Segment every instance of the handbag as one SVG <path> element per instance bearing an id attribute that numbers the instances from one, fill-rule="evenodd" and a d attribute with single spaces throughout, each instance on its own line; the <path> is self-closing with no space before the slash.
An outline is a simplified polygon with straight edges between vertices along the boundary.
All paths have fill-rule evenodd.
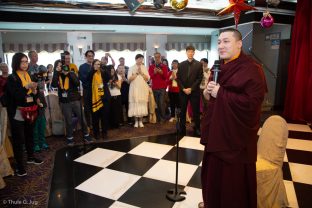
<path id="1" fill-rule="evenodd" d="M 36 105 L 32 105 L 34 106 L 24 107 L 20 107 L 19 109 L 21 112 L 22 116 L 26 122 L 33 123 L 36 119 L 38 115 L 38 106 Z"/>

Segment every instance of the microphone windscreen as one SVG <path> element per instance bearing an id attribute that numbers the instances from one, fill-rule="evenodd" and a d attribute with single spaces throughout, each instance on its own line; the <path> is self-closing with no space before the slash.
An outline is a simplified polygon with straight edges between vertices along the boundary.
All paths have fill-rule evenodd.
<path id="1" fill-rule="evenodd" d="M 214 67 L 220 67 L 220 60 L 215 60 L 214 65 Z"/>

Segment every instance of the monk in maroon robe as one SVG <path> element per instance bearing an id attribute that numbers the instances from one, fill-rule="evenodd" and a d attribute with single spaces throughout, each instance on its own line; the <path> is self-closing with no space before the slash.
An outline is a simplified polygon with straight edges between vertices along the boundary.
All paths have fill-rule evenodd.
<path id="1" fill-rule="evenodd" d="M 261 107 L 266 90 L 266 84 L 263 72 L 260 66 L 241 51 L 242 45 L 242 38 L 240 32 L 235 29 L 226 29 L 220 33 L 218 41 L 218 49 L 221 60 L 220 70 L 217 83 L 210 80 L 204 92 L 204 96 L 208 100 L 208 104 L 204 112 L 201 125 L 201 143 L 206 146 L 202 166 L 202 189 L 205 208 L 257 208 L 256 183 L 257 134 L 259 127 Z"/>

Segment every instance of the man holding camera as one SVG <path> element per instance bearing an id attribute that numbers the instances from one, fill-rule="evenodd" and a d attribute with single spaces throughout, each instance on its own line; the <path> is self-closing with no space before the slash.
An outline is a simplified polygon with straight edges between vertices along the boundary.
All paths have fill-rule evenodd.
<path id="1" fill-rule="evenodd" d="M 75 73 L 77 76 L 78 74 L 78 70 L 77 66 L 73 63 L 71 63 L 71 57 L 69 52 L 68 51 L 64 51 L 63 55 L 64 54 L 65 56 L 64 57 L 65 65 L 69 67 L 70 71 L 76 72 Z"/>
<path id="2" fill-rule="evenodd" d="M 108 64 L 109 59 L 109 57 L 112 63 L 111 65 L 114 67 L 115 67 L 115 62 L 110 53 L 105 53 L 105 57 L 104 55 L 101 59 L 101 67 L 102 69 L 106 69 Z"/>
<path id="3" fill-rule="evenodd" d="M 81 98 L 78 88 L 80 84 L 79 80 L 75 72 L 71 71 L 67 65 L 62 64 L 62 62 L 58 62 L 56 69 L 56 71 L 53 75 L 52 83 L 52 87 L 58 88 L 58 93 L 60 105 L 65 119 L 66 125 L 66 136 L 68 145 L 74 145 L 73 139 L 73 135 L 72 116 L 73 112 L 77 116 L 79 121 L 82 126 L 84 137 L 85 142 L 92 142 L 93 140 L 89 135 L 86 123 L 84 118 L 82 115 L 82 109 L 80 100 Z"/>
<path id="4" fill-rule="evenodd" d="M 156 104 L 157 104 L 157 118 L 159 122 L 164 122 L 166 118 L 165 117 L 165 112 L 164 101 L 167 85 L 166 78 L 167 80 L 168 69 L 166 65 L 162 64 L 161 59 L 161 55 L 159 52 L 155 52 L 157 53 L 154 53 L 155 64 L 152 64 L 149 68 L 149 72 L 150 78 L 152 82 L 152 88 Z"/>

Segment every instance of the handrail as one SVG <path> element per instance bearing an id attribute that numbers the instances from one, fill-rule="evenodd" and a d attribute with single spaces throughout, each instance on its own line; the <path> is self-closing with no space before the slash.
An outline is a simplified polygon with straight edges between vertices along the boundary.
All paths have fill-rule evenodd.
<path id="1" fill-rule="evenodd" d="M 252 50 L 252 46 L 251 48 L 250 46 L 249 51 L 254 58 L 262 65 L 262 67 L 270 73 L 274 79 L 277 79 L 277 75 L 271 70 L 261 61 L 259 57 L 257 57 L 257 56 Z"/>

